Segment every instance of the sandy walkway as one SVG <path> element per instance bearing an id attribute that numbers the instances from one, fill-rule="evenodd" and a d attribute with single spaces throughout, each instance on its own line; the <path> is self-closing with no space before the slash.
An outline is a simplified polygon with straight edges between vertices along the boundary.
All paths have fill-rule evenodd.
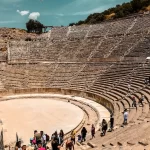
<path id="1" fill-rule="evenodd" d="M 42 130 L 51 135 L 55 130 L 59 130 L 62 129 L 66 132 L 71 130 L 73 128 L 78 124 L 79 124 L 82 119 L 84 114 L 83 114 L 82 110 L 75 106 L 69 103 L 65 102 L 48 99 L 40 98 L 28 98 L 24 99 L 19 99 L 1 102 L 0 103 L 0 119 L 2 120 L 3 124 L 1 127 L 3 127 L 4 131 L 5 144 L 15 140 L 16 131 L 21 139 L 22 138 L 25 144 L 29 144 L 29 138 L 33 136 L 33 132 L 36 128 L 38 131 Z"/>

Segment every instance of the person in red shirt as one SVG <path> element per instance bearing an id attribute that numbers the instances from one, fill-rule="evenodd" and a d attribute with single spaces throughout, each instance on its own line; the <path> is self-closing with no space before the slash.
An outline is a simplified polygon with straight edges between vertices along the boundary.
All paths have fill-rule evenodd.
<path id="1" fill-rule="evenodd" d="M 38 150 L 46 150 L 43 146 L 42 148 L 42 143 L 38 143 Z"/>

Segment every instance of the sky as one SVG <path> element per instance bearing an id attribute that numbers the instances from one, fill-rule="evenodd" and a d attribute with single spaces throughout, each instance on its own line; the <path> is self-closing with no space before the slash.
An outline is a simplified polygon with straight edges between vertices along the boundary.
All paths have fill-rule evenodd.
<path id="1" fill-rule="evenodd" d="M 88 15 L 93 13 L 105 11 L 108 8 L 116 6 L 118 4 L 122 4 L 123 2 L 127 2 L 131 0 L 0 0 L 0 27 L 22 28 L 24 29 L 26 28 L 25 23 L 30 19 L 38 20 L 39 21 L 43 24 L 48 26 L 62 26 L 60 25 L 66 26 L 70 23 L 75 22 L 86 19 Z"/>

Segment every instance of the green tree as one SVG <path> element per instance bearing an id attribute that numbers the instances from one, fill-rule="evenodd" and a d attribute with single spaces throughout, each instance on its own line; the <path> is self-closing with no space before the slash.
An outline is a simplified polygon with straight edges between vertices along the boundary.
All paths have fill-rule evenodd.
<path id="1" fill-rule="evenodd" d="M 135 12 L 139 11 L 142 7 L 142 3 L 141 0 L 132 0 L 131 3 L 134 13 Z"/>
<path id="2" fill-rule="evenodd" d="M 117 11 L 115 15 L 115 18 L 121 18 L 125 16 L 123 10 L 119 10 L 121 11 Z"/>
<path id="3" fill-rule="evenodd" d="M 26 24 L 27 31 L 29 32 L 42 33 L 42 28 L 43 30 L 44 25 L 39 22 L 40 21 L 30 19 Z"/>
<path id="4" fill-rule="evenodd" d="M 85 22 L 80 20 L 77 24 L 78 25 L 80 25 L 85 24 L 83 23 Z"/>
<path id="5" fill-rule="evenodd" d="M 69 26 L 77 25 L 75 23 L 70 23 Z"/>

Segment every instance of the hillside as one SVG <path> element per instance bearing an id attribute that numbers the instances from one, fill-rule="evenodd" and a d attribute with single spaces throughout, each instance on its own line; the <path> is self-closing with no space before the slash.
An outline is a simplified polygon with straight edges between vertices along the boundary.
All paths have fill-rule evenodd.
<path id="1" fill-rule="evenodd" d="M 133 0 L 130 2 L 124 3 L 121 5 L 116 5 L 116 7 L 110 8 L 109 9 L 104 11 L 100 13 L 97 13 L 91 14 L 87 17 L 88 18 L 82 21 L 81 19 L 79 22 L 75 23 L 70 23 L 69 26 L 75 25 L 90 24 L 95 24 L 103 22 L 103 21 L 115 19 L 129 16 L 130 15 L 137 13 L 141 13 L 142 11 L 142 13 L 146 11 L 149 11 L 150 9 L 150 1 L 148 0 Z"/>
<path id="2" fill-rule="evenodd" d="M 12 40 L 16 40 L 25 39 L 28 37 L 34 38 L 36 35 L 36 34 L 27 33 L 26 30 L 13 28 L 0 28 L 0 51 L 5 51 L 7 50 L 6 46 L 8 42 L 8 41 Z"/>

